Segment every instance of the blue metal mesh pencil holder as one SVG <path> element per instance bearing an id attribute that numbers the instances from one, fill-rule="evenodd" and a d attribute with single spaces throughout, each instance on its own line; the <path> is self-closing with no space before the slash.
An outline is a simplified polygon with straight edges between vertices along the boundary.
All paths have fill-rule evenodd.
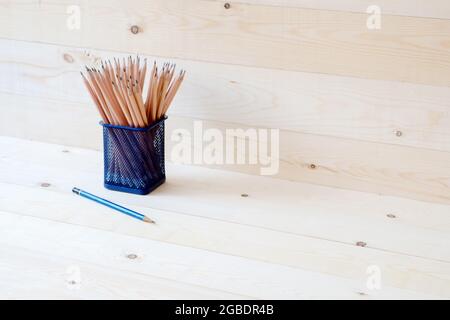
<path id="1" fill-rule="evenodd" d="M 164 136 L 164 125 L 166 118 L 165 117 L 146 128 L 135 128 L 124 126 L 120 126 L 101 123 L 103 127 L 104 151 L 104 185 L 107 189 L 135 194 L 144 195 L 149 193 L 165 182 Z"/>

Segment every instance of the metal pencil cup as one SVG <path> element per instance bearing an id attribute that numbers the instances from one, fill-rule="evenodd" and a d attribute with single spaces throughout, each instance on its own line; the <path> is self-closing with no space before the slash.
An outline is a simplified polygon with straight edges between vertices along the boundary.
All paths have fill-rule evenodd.
<path id="1" fill-rule="evenodd" d="M 120 126 L 101 123 L 103 127 L 104 151 L 104 185 L 107 189 L 135 194 L 144 195 L 149 193 L 165 182 L 164 136 L 164 128 L 166 117 L 146 128 L 135 128 L 124 126 Z"/>

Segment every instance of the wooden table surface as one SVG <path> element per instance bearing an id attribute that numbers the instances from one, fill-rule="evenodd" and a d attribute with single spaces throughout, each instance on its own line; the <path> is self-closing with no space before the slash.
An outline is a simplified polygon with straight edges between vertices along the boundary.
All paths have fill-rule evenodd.
<path id="1" fill-rule="evenodd" d="M 345 299 L 450 298 L 450 206 L 345 190 L 197 167 L 167 164 L 167 183 L 146 197 L 108 191 L 102 187 L 102 153 L 95 151 L 4 137 L 0 137 L 0 298 L 109 299 L 236 299 L 247 298 L 262 299 L 341 298 Z M 75 195 L 70 190 L 75 186 L 143 213 L 156 220 L 156 225 L 143 223 Z M 371 285 L 375 278 L 380 287 Z"/>

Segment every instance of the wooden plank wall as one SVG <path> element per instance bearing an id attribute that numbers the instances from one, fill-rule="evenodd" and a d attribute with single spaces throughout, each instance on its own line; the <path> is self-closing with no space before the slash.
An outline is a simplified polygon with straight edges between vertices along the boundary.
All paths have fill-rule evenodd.
<path id="1" fill-rule="evenodd" d="M 283 6 L 290 7 L 305 8 L 323 10 L 330 10 L 366 13 L 368 8 L 373 5 L 379 6 L 382 13 L 392 15 L 438 18 L 450 19 L 450 10 L 447 0 L 375 0 L 377 1 L 369 0 L 238 0 L 237 3 L 261 5 Z M 227 1 L 219 0 L 209 0 L 225 4 Z M 235 0 L 227 3 L 235 5 Z"/>
<path id="2" fill-rule="evenodd" d="M 230 127 L 268 127 L 281 129 L 280 177 L 344 188 L 402 196 L 422 200 L 450 203 L 450 3 L 440 0 L 378 1 L 383 12 L 381 30 L 369 30 L 366 26 L 368 1 L 247 0 L 230 3 L 229 10 L 224 7 L 224 1 L 200 0 L 62 1 L 0 1 L 0 134 L 98 149 L 102 146 L 95 111 L 81 84 L 78 72 L 83 64 L 107 57 L 138 52 L 161 61 L 169 59 L 188 70 L 188 77 L 171 111 L 169 129 L 191 126 L 194 119 L 205 120 L 205 126 L 223 129 Z M 72 31 L 67 28 L 67 7 L 75 4 L 81 7 L 81 29 Z M 258 174 L 260 170 L 252 166 L 227 166 L 226 169 Z M 141 31 L 136 35 L 130 32 L 131 25 L 138 25 Z"/>
<path id="3" fill-rule="evenodd" d="M 38 41 L 84 47 L 90 47 L 121 51 L 132 51 L 156 55 L 260 67 L 343 75 L 348 76 L 438 85 L 450 85 L 450 56 L 449 45 L 450 21 L 441 19 L 429 19 L 383 15 L 382 29 L 374 31 L 367 28 L 368 14 L 259 5 L 235 4 L 227 10 L 221 3 L 201 0 L 133 0 L 125 2 L 118 0 L 76 1 L 72 0 L 42 1 L 37 0 L 13 5 L 14 1 L 6 1 L 0 17 L 0 36 L 14 39 Z M 67 26 L 67 8 L 75 4 L 81 5 L 81 29 L 69 30 Z M 131 24 L 142 27 L 142 32 L 134 36 L 129 32 Z"/>

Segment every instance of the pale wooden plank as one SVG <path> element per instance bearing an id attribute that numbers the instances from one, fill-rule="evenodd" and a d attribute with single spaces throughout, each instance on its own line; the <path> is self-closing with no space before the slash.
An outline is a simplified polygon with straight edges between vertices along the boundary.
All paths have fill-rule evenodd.
<path id="1" fill-rule="evenodd" d="M 437 213 L 430 214 L 429 211 L 437 208 L 422 206 L 429 210 L 411 217 L 406 207 L 402 208 L 403 216 L 398 209 L 394 218 L 386 217 L 394 210 L 386 210 L 387 205 L 381 206 L 385 210 L 367 210 L 366 207 L 361 208 L 353 204 L 339 203 L 334 199 L 331 205 L 321 205 L 318 200 L 287 201 L 277 193 L 270 201 L 263 201 L 268 195 L 263 190 L 252 192 L 252 200 L 240 200 L 240 195 L 232 190 L 224 191 L 219 195 L 215 192 L 208 192 L 198 186 L 190 192 L 183 192 L 187 187 L 179 184 L 181 180 L 174 178 L 158 192 L 152 194 L 150 204 L 147 198 L 138 199 L 125 195 L 112 193 L 102 189 L 100 178 L 96 183 L 89 182 L 88 175 L 78 172 L 77 186 L 83 185 L 89 191 L 107 198 L 113 198 L 128 206 L 132 206 L 151 215 L 168 215 L 167 219 L 173 226 L 166 232 L 170 234 L 183 232 L 175 231 L 183 220 L 194 229 L 208 230 L 216 228 L 219 233 L 221 229 L 229 229 L 233 239 L 242 238 L 233 228 L 233 223 L 262 228 L 268 231 L 251 229 L 245 233 L 255 232 L 255 238 L 267 238 L 272 231 L 288 232 L 294 235 L 305 236 L 340 242 L 353 246 L 359 241 L 364 241 L 371 248 L 450 262 L 450 255 L 446 244 L 449 240 L 448 229 L 449 207 L 438 207 Z M 3 193 L 0 203 L 3 209 L 15 212 L 27 212 L 44 218 L 52 214 L 45 211 L 47 205 L 55 209 L 58 213 L 54 215 L 54 219 L 68 219 L 82 223 L 84 218 L 75 219 L 70 217 L 76 215 L 78 200 L 67 197 L 75 181 L 61 182 L 54 178 L 31 180 L 28 186 L 0 183 Z M 50 190 L 62 193 L 57 195 L 39 187 L 43 180 L 51 184 Z M 213 241 L 213 237 L 207 232 L 199 243 Z M 217 209 L 215 203 L 227 202 L 227 207 Z M 13 198 L 15 194 L 23 194 L 25 200 Z M 108 210 L 102 210 L 106 216 L 106 221 L 112 213 Z M 214 220 L 212 221 L 198 221 L 198 216 Z M 88 212 L 99 208 L 91 205 L 86 208 Z M 270 242 L 258 244 L 262 248 L 270 246 Z M 52 200 L 50 204 L 42 200 L 50 196 Z M 168 213 L 154 213 L 154 210 L 171 211 Z M 214 190 L 213 186 L 204 182 L 203 184 Z M 440 213 L 446 216 L 439 222 Z M 351 201 L 350 195 L 342 192 Z M 72 209 L 66 209 L 70 202 Z M 244 237 L 240 243 L 247 243 Z M 379 230 L 384 230 L 381 238 Z M 272 213 L 279 212 L 275 218 Z M 425 225 L 418 225 L 423 220 Z M 185 240 L 180 237 L 180 244 Z M 426 238 L 425 242 L 417 241 Z M 332 210 L 332 206 L 340 208 Z M 401 240 L 397 235 L 402 234 Z M 274 232 L 275 237 L 280 234 Z"/>
<path id="2" fill-rule="evenodd" d="M 0 215 L 2 235 L 0 243 L 24 249 L 32 248 L 52 257 L 76 259 L 76 261 L 92 263 L 115 270 L 124 270 L 141 274 L 155 276 L 228 291 L 247 294 L 267 299 L 332 298 L 358 299 L 365 298 L 429 298 L 433 296 L 388 287 L 363 295 L 357 290 L 359 283 L 341 278 L 265 263 L 193 249 L 164 244 L 149 240 L 96 230 L 89 228 L 59 223 L 1 212 Z M 137 254 L 137 259 L 130 260 L 125 256 L 130 253 Z"/>
<path id="3" fill-rule="evenodd" d="M 0 114 L 5 115 L 0 117 L 0 135 L 17 137 L 31 140 L 47 142 L 94 149 L 100 149 L 102 145 L 102 132 L 99 123 L 98 113 L 94 106 L 89 103 L 83 104 L 54 99 L 53 100 L 45 99 L 38 97 L 33 97 L 0 93 Z"/>
<path id="4" fill-rule="evenodd" d="M 199 216 L 286 232 L 331 240 L 352 245 L 359 241 L 364 241 L 374 248 L 450 262 L 450 255 L 446 243 L 450 241 L 450 206 L 429 204 L 420 202 L 327 188 L 275 180 L 269 180 L 182 166 L 168 166 L 169 181 L 151 196 L 151 200 L 119 193 L 109 192 L 103 188 L 100 159 L 87 156 L 72 150 L 68 156 L 59 151 L 50 153 L 54 159 L 54 163 L 45 164 L 23 154 L 29 164 L 25 165 L 24 160 L 12 160 L 14 156 L 4 161 L 12 161 L 16 163 L 0 174 L 0 184 L 4 190 L 1 203 L 4 209 L 14 210 L 18 207 L 27 208 L 40 199 L 40 193 L 46 189 L 39 186 L 43 183 L 51 184 L 50 190 L 67 194 L 73 186 L 82 186 L 90 191 L 105 197 L 113 197 L 125 204 L 139 206 L 148 210 L 159 209 L 174 211 L 180 214 Z M 66 211 L 65 207 L 68 200 L 65 196 L 57 197 L 53 193 L 53 206 L 58 206 L 58 211 Z M 14 200 L 14 194 L 23 194 L 26 200 Z M 228 203 L 224 208 L 217 208 L 216 203 Z M 418 235 L 428 241 L 416 243 Z M 42 208 L 36 208 L 36 212 L 45 212 L 46 203 Z M 251 198 L 242 198 L 241 193 L 249 194 Z M 20 170 L 24 176 L 18 178 L 16 172 Z M 89 162 L 89 169 L 79 164 Z M 385 236 L 379 237 L 379 230 L 383 230 Z M 396 218 L 388 218 L 389 214 L 394 214 Z M 402 234 L 402 238 L 398 240 L 398 234 Z M 272 213 L 279 212 L 275 218 Z"/>
<path id="5" fill-rule="evenodd" d="M 173 167 L 168 168 L 169 179 L 167 184 L 147 198 L 104 191 L 97 161 L 76 150 L 64 154 L 58 150 L 58 154 L 47 151 L 49 159 L 47 167 L 58 168 L 64 163 L 65 169 L 52 171 L 32 165 L 22 174 L 30 180 L 14 178 L 6 173 L 19 171 L 12 166 L 2 172 L 1 180 L 7 179 L 11 184 L 0 184 L 0 209 L 12 212 L 108 230 L 130 235 L 228 254 L 355 279 L 365 279 L 367 266 L 380 265 L 386 285 L 446 296 L 449 267 L 448 258 L 448 251 L 445 245 L 448 241 L 449 207 L 397 199 L 380 197 L 292 183 L 273 179 L 257 178 L 230 173 L 222 174 L 213 170 L 185 167 L 174 172 Z M 149 231 L 147 225 L 112 212 L 107 208 L 71 195 L 71 187 L 78 186 L 144 213 L 157 220 L 157 225 Z M 382 211 L 392 207 L 392 203 L 402 207 L 403 213 L 397 213 L 398 220 L 389 220 Z M 251 189 L 249 198 L 241 198 L 237 187 Z M 355 247 L 355 241 L 367 241 L 368 248 Z M 50 188 L 39 188 L 40 182 L 51 182 Z M 84 163 L 89 174 L 76 170 Z M 434 260 L 404 255 L 405 251 L 410 255 L 423 255 Z M 19 161 L 15 161 L 21 168 L 28 167 Z M 30 156 L 27 163 L 33 163 L 35 156 Z M 21 187 L 13 184 L 25 184 L 32 187 Z M 74 158 L 69 160 L 68 154 L 75 154 Z M 39 172 L 40 178 L 35 176 L 32 172 Z M 27 158 L 26 150 L 21 156 Z M 379 204 L 386 200 L 385 206 Z M 414 271 L 406 272 L 413 267 Z"/>
<path id="6" fill-rule="evenodd" d="M 321 211 L 335 209 L 336 205 L 327 205 L 328 201 L 342 200 L 344 208 L 342 212 L 355 218 L 359 216 L 365 221 L 371 220 L 370 225 L 384 220 L 387 213 L 396 214 L 399 222 L 415 227 L 421 227 L 446 232 L 450 231 L 450 205 L 435 204 L 387 196 L 342 190 L 276 179 L 267 180 L 263 178 L 191 166 L 175 165 L 167 163 L 169 180 L 162 188 L 170 190 L 178 197 L 183 197 L 182 203 L 193 203 L 206 205 L 202 210 L 200 206 L 195 207 L 196 212 L 200 211 L 206 213 L 212 209 L 222 218 L 230 214 L 225 207 L 222 211 L 214 206 L 207 206 L 209 202 L 213 204 L 227 195 L 226 202 L 250 212 L 252 208 L 260 214 L 262 208 L 274 210 L 278 208 L 283 213 L 287 214 L 286 220 L 292 222 L 298 214 L 300 218 L 293 229 L 291 224 L 285 224 L 281 230 L 293 232 L 299 226 L 305 212 L 298 212 L 296 207 L 299 202 L 310 210 L 317 209 L 316 215 Z M 78 179 L 97 191 L 105 191 L 104 195 L 111 194 L 125 202 L 148 207 L 147 197 L 135 197 L 120 193 L 111 193 L 99 187 L 102 181 L 102 154 L 95 151 L 64 146 L 32 142 L 6 137 L 0 137 L 1 147 L 0 159 L 5 170 L 0 170 L 2 181 L 25 186 L 36 186 L 43 182 L 53 182 L 52 190 L 67 191 Z M 188 212 L 189 206 L 178 205 L 174 200 L 166 195 L 160 198 L 158 190 L 152 194 L 152 205 L 157 205 L 164 209 L 166 204 L 171 204 L 171 208 L 181 212 Z M 245 223 L 259 225 L 260 219 L 251 216 Z M 78 172 L 73 176 L 76 180 L 68 181 L 63 172 Z M 277 221 L 283 222 L 283 218 L 269 222 L 274 229 L 278 226 Z M 13 170 L 7 170 L 6 168 L 21 170 L 27 174 L 15 175 Z M 250 194 L 249 198 L 241 199 L 240 193 Z M 336 212 L 323 219 L 329 221 Z M 181 192 L 187 184 L 192 187 Z M 271 191 L 267 185 L 274 185 Z M 203 196 L 210 191 L 208 198 Z M 345 218 L 339 217 L 336 222 Z M 388 224 L 380 228 L 386 229 Z"/>
<path id="7" fill-rule="evenodd" d="M 15 245 L 2 244 L 0 248 L 0 299 L 50 299 L 54 300 L 69 299 L 121 299 L 158 299 L 166 299 L 170 300 L 183 299 L 203 300 L 208 299 L 248 299 L 249 297 L 232 294 L 199 286 L 185 284 L 179 281 L 173 281 L 124 270 L 119 270 L 110 266 L 100 266 L 71 257 L 65 257 L 61 258 L 49 251 L 29 243 L 27 247 L 23 249 Z M 20 235 L 15 233 L 12 239 Z"/>
<path id="8" fill-rule="evenodd" d="M 190 192 L 183 201 L 187 201 L 191 197 L 195 198 L 193 202 L 202 203 L 201 195 L 209 190 L 213 190 L 209 196 L 217 200 L 224 196 L 223 191 L 230 192 L 230 197 L 225 201 L 239 201 L 234 205 L 245 206 L 246 210 L 255 206 L 260 201 L 264 201 L 260 208 L 266 208 L 272 200 L 279 207 L 282 203 L 287 205 L 282 209 L 287 211 L 292 202 L 291 197 L 303 202 L 311 201 L 310 207 L 318 208 L 324 206 L 328 199 L 353 199 L 343 204 L 350 205 L 344 212 L 354 215 L 364 215 L 364 220 L 381 215 L 383 221 L 385 213 L 397 213 L 401 221 L 428 228 L 444 231 L 450 231 L 448 224 L 450 223 L 449 206 L 415 201 L 393 197 L 362 193 L 323 187 L 300 183 L 294 183 L 277 179 L 269 180 L 251 176 L 197 167 L 168 164 L 167 163 L 170 188 L 181 189 L 189 182 L 193 187 L 184 192 Z M 57 191 L 72 185 L 68 182 L 60 172 L 74 170 L 78 173 L 74 176 L 93 187 L 101 183 L 102 154 L 91 150 L 44 143 L 40 143 L 8 137 L 0 137 L 1 147 L 0 157 L 4 170 L 1 170 L 3 182 L 7 182 L 33 186 L 44 181 L 47 176 L 55 182 Z M 244 193 L 255 195 L 255 191 L 259 196 L 258 202 L 251 197 L 244 200 L 235 200 L 234 195 Z M 16 167 L 26 171 L 28 175 L 17 175 L 15 181 L 12 170 L 6 170 L 7 167 L 12 168 Z M 137 201 L 141 205 L 146 206 L 146 197 L 132 197 L 133 201 Z M 274 185 L 273 190 L 268 190 L 266 184 Z M 214 181 L 214 184 L 205 184 L 204 181 Z M 155 202 L 159 203 L 158 197 L 152 197 Z M 112 193 L 117 196 L 126 195 L 121 193 Z M 125 197 L 120 200 L 128 201 L 129 197 Z M 236 186 L 234 180 L 241 182 Z M 178 191 L 176 196 L 183 196 Z M 271 197 L 267 197 L 267 193 L 271 193 Z M 248 201 L 252 203 L 247 206 Z"/>
<path id="9" fill-rule="evenodd" d="M 357 141 L 353 140 L 306 134 L 301 134 L 288 131 L 280 131 L 279 157 L 280 163 L 279 171 L 275 176 L 279 178 L 343 188 L 354 190 L 399 196 L 420 200 L 450 204 L 450 153 L 384 144 Z M 229 169 L 257 175 L 261 173 L 260 166 L 250 165 L 212 165 L 211 167 L 221 169 Z M 225 137 L 226 129 L 249 128 L 232 124 L 213 121 L 203 122 L 204 131 L 210 128 L 219 129 Z M 186 128 L 193 136 L 193 119 L 181 118 L 175 122 L 172 117 L 172 123 L 168 122 L 170 128 Z"/>
<path id="10" fill-rule="evenodd" d="M 450 153 L 429 150 L 366 142 L 286 131 L 280 131 L 280 169 L 276 177 L 286 179 L 361 191 L 400 196 L 413 199 L 450 204 L 450 184 L 449 179 Z M 51 142 L 101 148 L 101 134 L 97 116 L 94 109 L 87 106 L 83 109 L 75 109 L 66 110 L 61 106 L 62 102 L 48 100 L 37 103 L 27 98 L 20 108 L 12 108 L 1 103 L 0 108 L 9 110 L 11 118 L 0 118 L 0 133 L 28 139 L 38 139 Z M 171 151 L 176 142 L 171 140 L 173 130 L 183 128 L 192 133 L 193 119 L 172 116 L 167 123 L 167 159 L 171 161 Z M 260 165 L 221 165 L 216 168 L 260 175 Z M 47 122 L 52 123 L 51 131 L 44 122 L 19 130 L 11 119 L 31 123 L 43 113 L 48 114 Z M 208 121 L 202 123 L 205 129 L 212 128 L 223 130 L 241 127 L 246 130 L 247 127 L 218 122 Z M 23 101 L 15 96 L 13 100 L 17 103 Z M 311 168 L 311 163 L 315 165 L 314 169 Z M 44 109 L 36 109 L 39 105 Z"/>
<path id="11" fill-rule="evenodd" d="M 231 4 L 237 3 L 241 3 L 257 5 L 268 5 L 288 7 L 294 7 L 327 10 L 348 11 L 353 12 L 366 13 L 369 6 L 376 5 L 380 7 L 383 14 L 409 16 L 425 17 L 446 19 L 450 19 L 450 3 L 446 0 L 378 0 L 374 2 L 373 0 L 310 0 L 239 0 L 237 1 L 232 1 Z M 220 0 L 208 0 L 223 3 L 226 1 Z"/>
<path id="12" fill-rule="evenodd" d="M 381 30 L 370 30 L 366 27 L 368 14 L 257 5 L 235 4 L 227 11 L 221 3 L 198 0 L 170 1 L 160 0 L 148 2 L 143 0 L 123 1 L 98 0 L 93 4 L 82 1 L 67 0 L 56 2 L 35 0 L 15 5 L 13 1 L 3 1 L 0 13 L 0 37 L 4 38 L 54 43 L 74 46 L 124 51 L 132 50 L 153 55 L 291 70 L 342 75 L 363 78 L 392 80 L 450 87 L 450 52 L 449 48 L 450 20 L 445 20 L 384 15 Z M 80 30 L 67 29 L 67 7 L 75 4 L 81 5 L 82 23 Z M 130 34 L 130 26 L 139 25 L 143 31 L 137 35 Z"/>
<path id="13" fill-rule="evenodd" d="M 189 74 L 170 112 L 173 115 L 234 123 L 250 126 L 278 128 L 291 131 L 426 148 L 450 152 L 450 88 L 434 87 L 385 81 L 367 80 L 316 74 L 251 68 L 238 66 L 180 60 L 173 60 L 177 65 L 188 70 Z M 2 39 L 0 43 L 0 48 L 3 52 L 0 62 L 0 73 L 9 75 L 0 79 L 0 92 L 64 101 L 60 108 L 77 103 L 92 107 L 92 103 L 80 79 L 79 71 L 84 68 L 84 64 L 121 55 L 113 52 L 91 50 L 88 57 L 85 49 L 7 40 Z M 34 102 L 15 102 L 14 97 L 2 95 L 6 106 Z M 21 130 L 20 125 L 14 125 L 13 130 Z M 395 134 L 401 130 L 401 137 Z M 148 56 L 150 61 L 156 58 Z"/>

